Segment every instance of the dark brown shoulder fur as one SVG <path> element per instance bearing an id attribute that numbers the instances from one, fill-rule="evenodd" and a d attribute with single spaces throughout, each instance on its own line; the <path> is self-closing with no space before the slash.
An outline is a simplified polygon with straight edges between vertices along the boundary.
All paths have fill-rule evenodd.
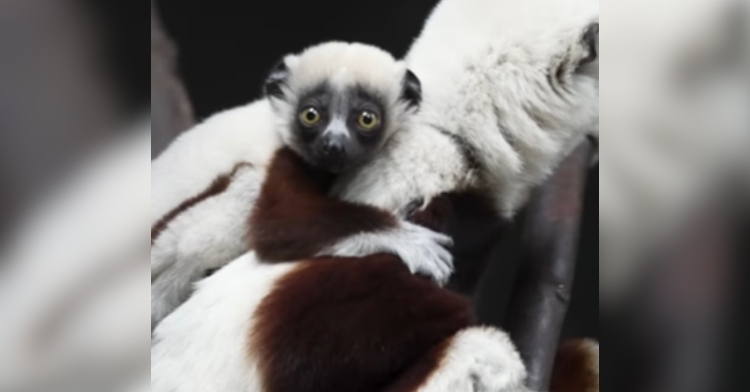
<path id="1" fill-rule="evenodd" d="M 251 214 L 249 222 L 249 245 L 265 261 L 289 261 L 313 257 L 326 247 L 343 238 L 363 232 L 372 232 L 396 226 L 396 221 L 393 215 L 370 206 L 351 203 L 328 196 L 327 192 L 333 180 L 332 175 L 314 169 L 288 147 L 279 151 L 272 160 L 258 199 Z"/>
<path id="2" fill-rule="evenodd" d="M 403 380 L 392 387 L 389 392 L 409 391 L 421 384 L 438 365 L 448 338 L 472 323 L 469 304 L 460 296 L 440 288 L 427 280 L 413 276 L 397 257 L 389 255 L 376 255 L 357 259 L 341 258 L 323 258 L 310 262 L 301 263 L 297 269 L 281 279 L 257 309 L 249 349 L 252 356 L 259 359 L 266 392 L 382 392 L 397 379 Z"/>

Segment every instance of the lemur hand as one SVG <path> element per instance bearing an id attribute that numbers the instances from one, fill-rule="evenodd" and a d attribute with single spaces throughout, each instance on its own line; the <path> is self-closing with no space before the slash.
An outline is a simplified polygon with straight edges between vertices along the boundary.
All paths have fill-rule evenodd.
<path id="1" fill-rule="evenodd" d="M 364 233 L 349 237 L 336 244 L 320 253 L 320 255 L 330 255 L 344 257 L 360 257 L 367 256 L 377 253 L 391 253 L 399 256 L 412 273 L 427 276 L 442 286 L 447 283 L 454 270 L 452 253 L 447 249 L 454 243 L 450 237 L 436 232 L 424 227 L 405 221 L 400 221 L 398 227 L 378 232 Z"/>
<path id="2" fill-rule="evenodd" d="M 442 286 L 447 283 L 454 270 L 452 253 L 447 249 L 453 245 L 453 240 L 448 236 L 409 222 L 402 222 L 402 226 L 396 233 L 397 238 L 394 242 L 393 250 L 405 263 L 412 273 L 430 277 Z"/>

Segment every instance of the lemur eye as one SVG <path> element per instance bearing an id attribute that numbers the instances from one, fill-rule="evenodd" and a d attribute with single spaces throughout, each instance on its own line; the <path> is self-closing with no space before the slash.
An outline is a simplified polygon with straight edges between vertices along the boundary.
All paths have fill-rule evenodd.
<path id="1" fill-rule="evenodd" d="M 307 107 L 300 113 L 299 117 L 302 124 L 309 127 L 316 125 L 320 120 L 321 117 L 319 112 L 313 107 Z"/>
<path id="2" fill-rule="evenodd" d="M 377 116 L 375 113 L 368 111 L 363 111 L 359 116 L 357 122 L 360 127 L 365 130 L 371 130 L 377 126 L 379 121 Z"/>

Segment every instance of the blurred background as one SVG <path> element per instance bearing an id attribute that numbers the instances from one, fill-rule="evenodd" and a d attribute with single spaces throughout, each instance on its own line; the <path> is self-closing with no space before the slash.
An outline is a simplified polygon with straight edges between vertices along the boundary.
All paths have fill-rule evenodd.
<path id="1" fill-rule="evenodd" d="M 148 109 L 147 72 L 143 50 L 137 47 L 140 36 L 145 35 L 145 11 L 133 6 L 122 6 L 117 2 L 83 1 L 5 0 L 0 3 L 0 48 L 2 54 L 0 66 L 0 118 L 2 131 L 0 145 L 0 178 L 5 185 L 0 200 L 1 228 L 5 229 L 27 207 L 32 204 L 67 171 L 82 154 L 98 147 L 102 141 L 119 132 L 120 126 Z"/>
<path id="2" fill-rule="evenodd" d="M 1 0 L 0 7 L 0 195 L 0 391 L 56 391 L 149 390 L 146 339 L 149 287 L 145 280 L 147 244 L 139 240 L 147 225 L 150 188 L 148 163 L 188 126 L 218 111 L 242 105 L 258 97 L 266 72 L 282 55 L 328 39 L 373 43 L 401 57 L 416 36 L 435 0 L 387 0 L 365 4 L 349 1 L 152 0 L 151 19 L 151 97 L 146 94 L 145 37 L 145 7 L 134 2 L 53 0 Z M 750 385 L 744 373 L 749 324 L 744 311 L 750 299 L 746 283 L 750 246 L 748 203 L 750 128 L 750 45 L 746 1 L 712 0 L 638 0 L 607 6 L 603 62 L 605 87 L 602 109 L 606 132 L 604 174 L 596 164 L 590 171 L 585 197 L 576 280 L 564 336 L 600 338 L 600 323 L 607 332 L 611 391 L 747 391 Z M 478 318 L 487 323 L 503 326 L 519 261 L 521 225 L 469 220 L 465 235 L 474 239 L 459 257 L 459 270 L 452 287 L 474 298 Z"/>

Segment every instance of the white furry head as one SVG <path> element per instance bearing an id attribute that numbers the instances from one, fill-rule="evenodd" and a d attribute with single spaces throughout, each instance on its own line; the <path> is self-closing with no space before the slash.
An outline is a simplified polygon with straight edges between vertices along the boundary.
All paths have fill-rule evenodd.
<path id="1" fill-rule="evenodd" d="M 288 55 L 273 69 L 266 82 L 265 92 L 280 120 L 280 133 L 285 143 L 314 164 L 324 159 L 321 146 L 313 146 L 319 134 L 340 133 L 342 139 L 350 140 L 358 136 L 363 137 L 347 147 L 346 155 L 355 155 L 357 159 L 344 159 L 348 164 L 376 151 L 395 132 L 406 124 L 410 114 L 414 112 L 421 102 L 421 84 L 414 74 L 409 71 L 403 62 L 397 60 L 390 54 L 374 46 L 356 43 L 330 42 L 311 47 L 298 54 Z M 357 132 L 357 120 L 349 114 L 363 110 L 376 113 L 378 124 L 382 126 L 375 138 L 372 132 Z M 317 114 L 320 114 L 320 127 L 312 126 L 306 127 L 298 121 L 303 110 L 311 105 L 316 108 L 316 114 L 311 114 L 310 118 L 318 122 Z M 336 123 L 336 117 L 334 112 L 338 112 L 340 122 Z"/>

